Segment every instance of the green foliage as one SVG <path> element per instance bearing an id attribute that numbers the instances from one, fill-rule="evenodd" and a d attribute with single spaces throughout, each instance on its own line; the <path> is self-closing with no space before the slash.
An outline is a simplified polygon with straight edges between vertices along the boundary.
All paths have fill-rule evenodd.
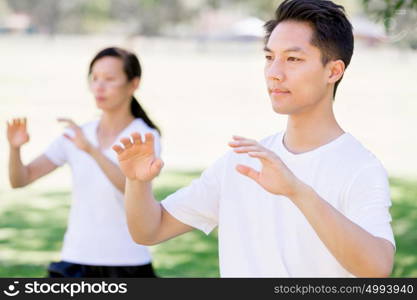
<path id="1" fill-rule="evenodd" d="M 378 0 L 379 1 L 371 0 L 362 0 L 365 10 L 368 13 L 375 16 L 378 20 L 383 21 L 384 25 L 387 30 L 389 29 L 393 19 L 394 19 L 400 10 L 409 9 L 413 10 L 417 9 L 417 0 L 382 0 L 384 1 Z"/>

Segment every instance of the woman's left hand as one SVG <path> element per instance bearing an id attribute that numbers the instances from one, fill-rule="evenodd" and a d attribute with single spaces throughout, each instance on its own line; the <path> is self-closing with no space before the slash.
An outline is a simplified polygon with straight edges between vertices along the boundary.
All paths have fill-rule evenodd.
<path id="1" fill-rule="evenodd" d="M 70 119 L 64 118 L 57 118 L 58 122 L 62 122 L 68 124 L 67 128 L 69 128 L 73 130 L 75 134 L 72 138 L 69 134 L 64 134 L 64 137 L 69 140 L 79 149 L 89 154 L 93 147 L 92 146 L 88 141 L 85 136 L 81 129 L 75 122 Z"/>

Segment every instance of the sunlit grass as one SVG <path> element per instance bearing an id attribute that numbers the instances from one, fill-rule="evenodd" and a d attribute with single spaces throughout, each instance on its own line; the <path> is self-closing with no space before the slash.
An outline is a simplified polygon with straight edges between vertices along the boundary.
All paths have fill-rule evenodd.
<path id="1" fill-rule="evenodd" d="M 45 269 L 50 261 L 59 259 L 59 254 L 66 225 L 70 202 L 70 192 L 57 190 L 48 191 L 36 190 L 30 188 L 19 190 L 0 190 L 0 277 L 42 277 L 46 275 Z M 162 277 L 219 277 L 216 231 L 207 236 L 201 232 L 196 230 L 156 246 L 152 246 L 153 261 L 157 274 Z M 393 204 L 391 211 L 397 247 L 393 277 L 417 277 L 417 252 L 415 251 L 417 243 L 417 182 L 396 178 L 390 180 Z M 199 175 L 199 172 L 165 172 L 155 181 L 155 192 L 157 199 L 161 200 Z"/>

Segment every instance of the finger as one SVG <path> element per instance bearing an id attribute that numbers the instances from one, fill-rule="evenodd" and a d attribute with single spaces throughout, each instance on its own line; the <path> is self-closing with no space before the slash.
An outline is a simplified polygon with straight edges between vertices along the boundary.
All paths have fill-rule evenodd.
<path id="1" fill-rule="evenodd" d="M 229 142 L 229 146 L 233 147 L 246 146 L 257 145 L 259 144 L 255 141 L 251 140 L 240 140 L 236 141 L 231 141 Z"/>
<path id="2" fill-rule="evenodd" d="M 69 124 L 71 126 L 78 127 L 76 123 L 72 120 L 67 118 L 58 118 L 57 121 L 59 122 L 63 122 Z"/>
<path id="3" fill-rule="evenodd" d="M 259 152 L 263 150 L 261 147 L 257 146 L 246 146 L 242 147 L 237 147 L 232 150 L 236 153 L 242 153 L 255 152 Z"/>
<path id="4" fill-rule="evenodd" d="M 119 155 L 125 150 L 121 147 L 122 146 L 115 144 L 117 145 L 113 145 L 112 149 Z"/>
<path id="5" fill-rule="evenodd" d="M 19 120 L 19 124 L 20 128 L 22 128 L 23 130 L 24 126 L 24 118 L 20 118 Z"/>
<path id="6" fill-rule="evenodd" d="M 15 117 L 12 122 L 13 127 L 14 126 L 17 126 L 17 120 Z"/>
<path id="7" fill-rule="evenodd" d="M 258 144 L 258 142 L 256 140 L 243 137 L 239 136 L 233 136 L 233 139 L 235 140 L 231 141 L 232 146 L 233 145 L 241 145 L 239 144 L 245 145 L 249 145 Z"/>
<path id="8" fill-rule="evenodd" d="M 57 121 L 60 122 L 69 122 L 72 120 L 68 118 L 57 118 Z"/>
<path id="9" fill-rule="evenodd" d="M 65 133 L 63 135 L 66 139 L 71 141 L 72 142 L 75 140 L 69 135 Z"/>
<path id="10" fill-rule="evenodd" d="M 145 134 L 145 143 L 148 144 L 153 144 L 154 142 L 154 138 L 153 134 L 148 132 L 148 133 Z"/>
<path id="11" fill-rule="evenodd" d="M 244 137 L 242 136 L 234 135 L 232 136 L 235 141 L 251 141 L 256 142 L 256 140 Z"/>
<path id="12" fill-rule="evenodd" d="M 256 181 L 258 181 L 258 179 L 260 175 L 260 173 L 252 168 L 249 167 L 244 165 L 237 165 L 236 168 L 237 171 L 243 175 L 244 175 Z"/>
<path id="13" fill-rule="evenodd" d="M 14 129 L 15 129 L 15 124 L 14 119 L 12 119 L 8 121 L 8 124 L 11 130 Z"/>
<path id="14" fill-rule="evenodd" d="M 241 136 L 235 135 L 234 135 L 231 137 L 235 140 L 241 140 L 246 138 Z"/>
<path id="15" fill-rule="evenodd" d="M 269 160 L 271 158 L 269 153 L 264 151 L 251 151 L 253 152 L 248 152 L 248 155 L 251 157 L 263 159 L 265 159 Z"/>
<path id="16" fill-rule="evenodd" d="M 123 145 L 125 148 L 126 149 L 130 148 L 132 146 L 132 142 L 131 142 L 130 138 L 122 138 L 120 141 Z"/>
<path id="17" fill-rule="evenodd" d="M 269 163 L 276 162 L 277 158 L 280 162 L 280 159 L 276 156 L 272 154 L 269 152 L 264 151 L 261 151 L 257 152 L 250 152 L 247 154 L 251 157 L 260 159 L 262 163 L 268 162 Z"/>
<path id="18" fill-rule="evenodd" d="M 131 134 L 131 138 L 132 136 L 133 143 L 138 144 L 142 144 L 142 138 L 140 134 L 141 133 L 135 132 Z"/>

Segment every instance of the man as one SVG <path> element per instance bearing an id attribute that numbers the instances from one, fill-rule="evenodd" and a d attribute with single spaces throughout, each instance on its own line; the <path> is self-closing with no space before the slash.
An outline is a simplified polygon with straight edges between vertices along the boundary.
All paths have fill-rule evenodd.
<path id="1" fill-rule="evenodd" d="M 196 228 L 208 233 L 218 225 L 220 273 L 222 277 L 387 277 L 391 274 L 395 245 L 391 227 L 389 186 L 386 173 L 380 162 L 351 135 L 344 132 L 335 119 L 332 107 L 336 89 L 353 54 L 352 27 L 345 15 L 343 7 L 326 0 L 286 0 L 277 9 L 275 19 L 266 23 L 265 66 L 265 77 L 274 112 L 289 115 L 286 130 L 258 142 L 235 135 L 229 145 L 233 149 L 204 171 L 200 178 L 158 203 L 153 197 L 151 181 L 161 170 L 163 162 L 154 155 L 152 134 L 147 134 L 144 141 L 138 133 L 120 140 L 124 147 L 114 145 L 121 167 L 127 178 L 125 200 L 130 233 L 136 242 L 151 245 L 156 244 Z"/>

